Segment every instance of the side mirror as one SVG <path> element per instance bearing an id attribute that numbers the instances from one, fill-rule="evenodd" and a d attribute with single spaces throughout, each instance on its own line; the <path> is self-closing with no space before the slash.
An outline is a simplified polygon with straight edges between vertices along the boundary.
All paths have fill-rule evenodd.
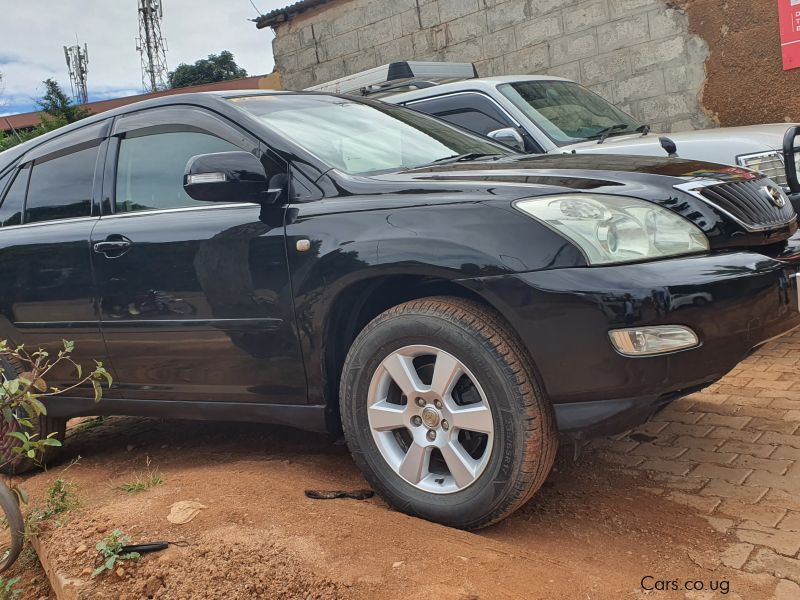
<path id="1" fill-rule="evenodd" d="M 522 152 L 526 152 L 524 140 L 520 133 L 514 127 L 509 127 L 492 131 L 487 134 L 488 137 L 498 142 Z"/>
<path id="2" fill-rule="evenodd" d="M 211 202 L 250 202 L 262 204 L 269 200 L 267 175 L 261 162 L 253 155 L 244 151 L 231 151 L 198 155 L 191 158 L 187 163 L 184 175 L 184 189 L 189 196 L 195 200 Z"/>

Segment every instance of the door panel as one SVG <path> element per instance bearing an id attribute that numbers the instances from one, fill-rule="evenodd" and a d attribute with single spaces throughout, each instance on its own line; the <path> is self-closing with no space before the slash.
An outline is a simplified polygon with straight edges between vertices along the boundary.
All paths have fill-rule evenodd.
<path id="1" fill-rule="evenodd" d="M 0 337 L 33 349 L 43 346 L 54 349 L 60 346 L 62 338 L 75 341 L 74 359 L 86 369 L 94 365 L 94 360 L 104 361 L 107 357 L 100 330 L 91 277 L 89 239 L 95 220 L 86 220 L 0 228 L 0 305 Z M 48 383 L 62 388 L 72 384 L 77 373 L 70 366 L 55 373 Z M 70 393 L 71 397 L 93 397 L 91 384 Z"/>
<path id="2" fill-rule="evenodd" d="M 283 228 L 269 226 L 259 219 L 260 207 L 253 205 L 234 205 L 204 208 L 128 214 L 101 219 L 93 233 L 92 243 L 121 235 L 132 242 L 128 251 L 116 258 L 93 252 L 105 336 L 123 397 L 131 399 L 164 399 L 215 401 L 305 403 L 306 385 L 292 311 Z"/>
<path id="3" fill-rule="evenodd" d="M 103 205 L 112 208 L 116 214 L 103 216 L 92 234 L 92 259 L 99 295 L 103 332 L 123 397 L 134 400 L 175 400 L 292 403 L 307 402 L 306 382 L 293 313 L 281 209 L 265 209 L 253 204 L 202 203 L 189 198 L 182 188 L 185 163 L 196 154 L 234 150 L 258 151 L 258 143 L 221 123 L 220 119 L 182 108 L 137 113 L 127 125 L 124 119 L 115 123 L 115 150 L 109 153 L 117 167 L 107 171 Z M 268 164 L 270 174 L 287 166 Z"/>
<path id="4" fill-rule="evenodd" d="M 18 171 L 0 207 L 0 338 L 25 345 L 30 352 L 41 346 L 57 351 L 65 338 L 75 342 L 74 360 L 89 370 L 95 360 L 106 361 L 107 357 L 99 326 L 99 316 L 93 284 L 89 243 L 91 231 L 97 220 L 91 213 L 99 140 L 73 149 L 63 147 L 69 140 L 69 135 L 59 141 L 58 153 L 47 155 L 48 144 L 41 145 L 38 159 Z M 77 374 L 71 365 L 65 364 L 50 375 L 48 383 L 62 388 L 74 384 Z M 88 385 L 71 392 L 70 396 L 93 397 L 92 386 Z"/>

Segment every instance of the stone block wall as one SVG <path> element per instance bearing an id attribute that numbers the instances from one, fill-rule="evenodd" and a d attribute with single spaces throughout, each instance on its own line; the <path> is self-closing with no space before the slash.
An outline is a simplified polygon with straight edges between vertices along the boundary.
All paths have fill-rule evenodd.
<path id="1" fill-rule="evenodd" d="M 552 74 L 576 80 L 660 131 L 673 131 L 712 126 L 698 98 L 705 82 L 704 64 L 709 52 L 703 39 L 689 32 L 687 15 L 681 10 L 668 7 L 664 0 L 335 0 L 299 14 L 274 27 L 276 35 L 272 45 L 277 68 L 287 89 L 303 88 L 397 60 L 434 60 L 474 62 L 481 76 L 511 74 Z"/>

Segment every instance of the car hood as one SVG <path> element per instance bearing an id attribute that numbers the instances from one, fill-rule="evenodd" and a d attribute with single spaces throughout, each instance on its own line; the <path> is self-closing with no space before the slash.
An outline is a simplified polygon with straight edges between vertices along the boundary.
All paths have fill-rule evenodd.
<path id="1" fill-rule="evenodd" d="M 383 196 L 383 204 L 389 203 L 393 206 L 467 202 L 495 203 L 506 206 L 519 199 L 548 195 L 580 192 L 635 197 L 654 203 L 679 214 L 697 226 L 706 234 L 714 248 L 774 244 L 792 235 L 797 228 L 796 223 L 765 233 L 750 234 L 716 206 L 698 195 L 684 192 L 681 185 L 689 182 L 701 184 L 740 182 L 763 178 L 766 184 L 769 180 L 749 169 L 682 159 L 641 156 L 568 154 L 564 155 L 513 155 L 500 158 L 432 165 L 396 172 L 363 176 L 337 177 L 338 194 L 360 196 L 359 201 L 349 206 L 350 210 L 368 210 L 376 205 L 375 196 Z"/>
<path id="2" fill-rule="evenodd" d="M 589 190 L 608 187 L 630 186 L 645 183 L 662 187 L 670 187 L 693 180 L 702 179 L 712 179 L 718 181 L 742 181 L 758 177 L 752 171 L 738 167 L 718 165 L 699 161 L 645 156 L 567 154 L 563 155 L 536 155 L 510 156 L 495 160 L 484 160 L 430 165 L 409 170 L 374 176 L 373 180 L 400 182 L 416 181 L 505 183 L 510 184 Z"/>
<path id="3" fill-rule="evenodd" d="M 741 155 L 782 150 L 784 136 L 791 123 L 770 124 L 710 129 L 663 134 L 651 133 L 643 136 L 639 134 L 609 137 L 604 143 L 600 144 L 593 140 L 555 149 L 552 153 L 572 152 L 614 154 L 640 154 L 654 156 L 666 156 L 665 151 L 660 147 L 659 137 L 664 134 L 676 143 L 678 155 L 685 158 L 698 159 L 725 164 L 736 164 L 736 158 Z"/>

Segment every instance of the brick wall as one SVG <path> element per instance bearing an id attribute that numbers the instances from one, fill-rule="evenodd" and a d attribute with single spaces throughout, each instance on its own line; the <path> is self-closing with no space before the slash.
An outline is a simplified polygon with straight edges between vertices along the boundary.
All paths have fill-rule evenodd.
<path id="1" fill-rule="evenodd" d="M 276 65 L 287 89 L 300 89 L 396 60 L 412 59 L 475 62 L 480 75 L 525 74 L 552 74 L 577 80 L 658 130 L 673 131 L 712 126 L 698 99 L 705 81 L 704 63 L 709 51 L 703 39 L 689 32 L 687 18 L 682 10 L 668 8 L 666 0 L 334 0 L 277 25 L 273 48 Z"/>

